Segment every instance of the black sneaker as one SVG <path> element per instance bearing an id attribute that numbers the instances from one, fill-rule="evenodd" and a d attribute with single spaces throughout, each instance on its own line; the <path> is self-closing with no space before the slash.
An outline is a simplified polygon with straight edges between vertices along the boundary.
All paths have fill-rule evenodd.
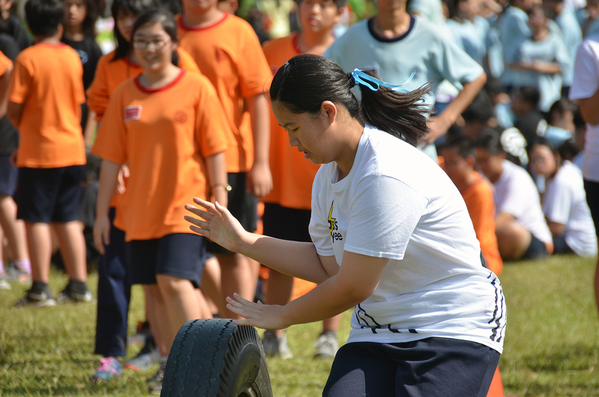
<path id="1" fill-rule="evenodd" d="M 51 292 L 45 290 L 39 291 L 33 291 L 31 289 L 26 293 L 25 297 L 18 301 L 15 306 L 18 307 L 44 307 L 55 306 L 56 302 L 52 296 Z"/>
<path id="2" fill-rule="evenodd" d="M 60 303 L 65 303 L 69 302 L 76 303 L 82 303 L 91 302 L 93 298 L 91 291 L 84 285 L 85 289 L 81 291 L 76 291 L 72 285 L 70 281 L 61 293 L 60 292 L 56 300 Z"/>

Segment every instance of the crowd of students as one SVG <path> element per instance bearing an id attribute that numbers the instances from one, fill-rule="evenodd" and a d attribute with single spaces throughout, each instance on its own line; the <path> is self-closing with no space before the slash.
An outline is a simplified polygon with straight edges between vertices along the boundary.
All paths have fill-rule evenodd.
<path id="1" fill-rule="evenodd" d="M 466 202 L 486 267 L 500 276 L 504 260 L 541 259 L 558 252 L 591 257 L 597 255 L 599 140 L 596 115 L 599 78 L 593 2 L 583 9 L 575 2 L 518 0 L 505 4 L 491 0 L 379 1 L 377 13 L 344 29 L 337 28 L 358 5 L 340 0 L 299 0 L 294 8 L 301 29 L 262 43 L 249 23 L 234 15 L 238 4 L 233 1 L 204 1 L 113 0 L 109 6 L 114 23 L 115 50 L 104 55 L 93 38 L 99 3 L 92 0 L 27 0 L 24 14 L 33 38 L 32 45 L 21 21 L 11 13 L 12 0 L 1 0 L 0 33 L 0 239 L 0 288 L 10 288 L 10 281 L 32 284 L 17 306 L 52 306 L 59 302 L 91 302 L 93 297 L 86 284 L 88 251 L 98 250 L 96 353 L 102 356 L 93 380 L 105 382 L 121 374 L 127 343 L 127 321 L 131 284 L 143 284 L 149 332 L 146 349 L 123 366 L 138 370 L 160 362 L 160 367 L 148 384 L 151 391 L 159 391 L 170 347 L 180 326 L 191 318 L 240 317 L 224 303 L 234 292 L 248 301 L 263 293 L 267 303 L 284 306 L 315 285 L 274 270 L 262 271 L 259 263 L 192 233 L 184 219 L 184 205 L 194 197 L 225 205 L 246 231 L 255 232 L 261 219 L 265 236 L 309 243 L 312 212 L 312 183 L 320 166 L 297 150 L 270 108 L 266 93 L 273 75 L 297 54 L 324 55 L 349 73 L 356 69 L 374 73 L 400 91 L 410 92 L 428 84 L 430 89 L 421 104 L 430 106 L 429 133 L 414 144 L 443 168 Z M 338 348 L 339 315 L 324 320 L 315 345 L 315 357 L 333 357 Z M 48 286 L 51 257 L 59 249 L 69 282 L 56 298 Z M 263 341 L 266 354 L 292 358 L 283 329 L 266 329 Z M 491 389 L 500 394 L 501 382 L 497 372 Z M 362 85 L 376 91 L 378 83 L 367 79 Z M 264 214 L 258 217 L 257 200 L 264 202 Z M 599 274 L 594 282 L 599 305 Z"/>

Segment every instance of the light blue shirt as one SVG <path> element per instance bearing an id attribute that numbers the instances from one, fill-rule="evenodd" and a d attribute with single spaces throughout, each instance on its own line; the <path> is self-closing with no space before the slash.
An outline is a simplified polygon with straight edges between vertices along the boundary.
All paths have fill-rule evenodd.
<path id="1" fill-rule="evenodd" d="M 562 37 L 565 45 L 569 52 L 570 59 L 574 61 L 577 50 L 582 41 L 582 32 L 577 20 L 574 12 L 570 9 L 566 8 L 563 12 L 555 17 L 555 21 L 560 28 Z M 574 62 L 570 62 L 569 67 L 563 71 L 563 85 L 567 87 L 571 86 L 573 78 L 574 68 Z"/>
<path id="2" fill-rule="evenodd" d="M 474 21 L 464 20 L 460 22 L 455 20 L 448 20 L 447 25 L 451 30 L 456 40 L 456 44 L 482 66 L 487 50 L 486 45 L 488 33 L 490 29 L 490 24 L 486 19 L 477 16 Z"/>
<path id="3" fill-rule="evenodd" d="M 569 53 L 562 39 L 551 31 L 544 41 L 537 41 L 527 40 L 523 42 L 520 48 L 519 57 L 518 61 L 529 62 L 536 60 L 547 62 L 558 62 L 562 70 L 569 70 L 571 61 Z M 518 80 L 524 85 L 532 85 L 538 88 L 540 92 L 539 110 L 547 112 L 553 103 L 561 98 L 562 78 L 562 73 L 553 74 L 543 73 L 533 71 L 518 71 Z"/>
<path id="4" fill-rule="evenodd" d="M 504 62 L 506 66 L 501 78 L 502 83 L 507 86 L 514 85 L 518 86 L 517 76 L 513 71 L 509 69 L 509 64 L 516 62 L 519 58 L 519 50 L 522 43 L 531 37 L 531 31 L 528 22 L 528 15 L 521 9 L 510 6 L 505 10 L 499 23 L 500 39 L 502 45 Z"/>
<path id="5" fill-rule="evenodd" d="M 455 44 L 453 40 L 441 34 L 435 25 L 421 18 L 412 17 L 410 28 L 404 35 L 394 39 L 386 39 L 377 35 L 372 26 L 373 19 L 360 21 L 351 27 L 327 49 L 324 56 L 338 63 L 347 73 L 357 68 L 374 72 L 383 80 L 392 84 L 401 84 L 407 81 L 414 72 L 414 78 L 402 87 L 408 90 L 417 89 L 430 81 L 434 82 L 433 90 L 434 94 L 439 83 L 445 79 L 460 89 L 463 83 L 472 82 L 483 73 L 482 67 Z M 433 145 L 428 145 L 424 152 L 436 159 L 436 152 Z M 424 99 L 427 104 L 433 106 L 436 98 L 432 95 L 427 95 Z"/>

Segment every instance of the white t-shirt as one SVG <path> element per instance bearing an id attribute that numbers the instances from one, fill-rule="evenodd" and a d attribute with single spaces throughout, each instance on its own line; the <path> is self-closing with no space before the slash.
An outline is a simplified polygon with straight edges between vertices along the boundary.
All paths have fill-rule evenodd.
<path id="1" fill-rule="evenodd" d="M 324 164 L 317 173 L 313 186 L 310 234 L 320 256 L 335 256 L 338 265 L 342 265 L 344 251 L 389 259 L 379 284 L 371 296 L 355 307 L 350 335 L 348 342 L 402 343 L 432 337 L 444 337 L 477 342 L 501 352 L 503 343 L 506 321 L 505 302 L 498 278 L 481 264 L 481 251 L 465 204 L 456 187 L 437 164 L 420 151 L 403 141 L 377 129 L 366 127 L 361 137 L 352 169 L 346 177 L 339 181 L 337 163 Z"/>
<path id="2" fill-rule="evenodd" d="M 543 198 L 543 211 L 548 221 L 552 221 L 566 225 L 564 236 L 567 244 L 577 255 L 589 257 L 597 254 L 597 242 L 594 225 L 587 202 L 581 174 L 577 167 L 566 160 L 553 179 L 546 181 L 546 188 Z"/>
<path id="3" fill-rule="evenodd" d="M 507 160 L 503 160 L 503 171 L 498 180 L 494 183 L 495 189 L 496 214 L 504 212 L 512 215 L 528 230 L 539 240 L 546 243 L 552 244 L 552 236 L 546 223 L 541 207 L 539 194 L 535 184 L 530 175 L 521 167 Z"/>
<path id="4" fill-rule="evenodd" d="M 599 87 L 599 34 L 596 34 L 584 40 L 577 52 L 574 69 L 574 78 L 569 93 L 569 99 L 574 100 L 592 97 Z M 583 175 L 585 179 L 599 183 L 599 124 L 595 125 L 587 124 L 586 140 L 584 152 L 583 168 Z"/>

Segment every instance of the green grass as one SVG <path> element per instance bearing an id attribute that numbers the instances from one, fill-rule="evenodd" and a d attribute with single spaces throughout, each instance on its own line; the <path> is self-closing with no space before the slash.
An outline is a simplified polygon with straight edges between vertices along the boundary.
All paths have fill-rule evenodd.
<path id="1" fill-rule="evenodd" d="M 529 396 L 599 396 L 599 327 L 591 284 L 596 260 L 578 258 L 571 256 L 558 256 L 542 262 L 524 262 L 507 264 L 501 277 L 508 305 L 508 324 L 505 348 L 500 364 L 506 395 Z M 25 288 L 14 285 L 12 291 L 0 291 L 0 396 L 47 396 L 51 395 L 86 396 L 133 396 L 146 395 L 145 379 L 153 374 L 153 370 L 143 373 L 125 371 L 122 377 L 110 384 L 96 385 L 89 382 L 99 357 L 92 355 L 95 329 L 95 305 L 65 305 L 44 309 L 18 309 L 11 307 L 23 294 Z M 319 396 L 326 380 L 331 362 L 312 359 L 312 345 L 320 330 L 319 323 L 291 327 L 288 331 L 288 341 L 295 356 L 293 360 L 268 359 L 274 396 Z M 142 292 L 139 288 L 134 288 L 130 319 L 131 335 L 137 321 L 143 318 Z M 64 285 L 67 279 L 61 273 L 51 272 L 51 288 L 57 293 Z M 344 340 L 348 334 L 349 313 L 345 313 L 339 340 Z M 94 273 L 90 278 L 89 287 L 95 286 L 97 277 Z M 129 356 L 133 356 L 136 350 L 130 349 Z"/>

